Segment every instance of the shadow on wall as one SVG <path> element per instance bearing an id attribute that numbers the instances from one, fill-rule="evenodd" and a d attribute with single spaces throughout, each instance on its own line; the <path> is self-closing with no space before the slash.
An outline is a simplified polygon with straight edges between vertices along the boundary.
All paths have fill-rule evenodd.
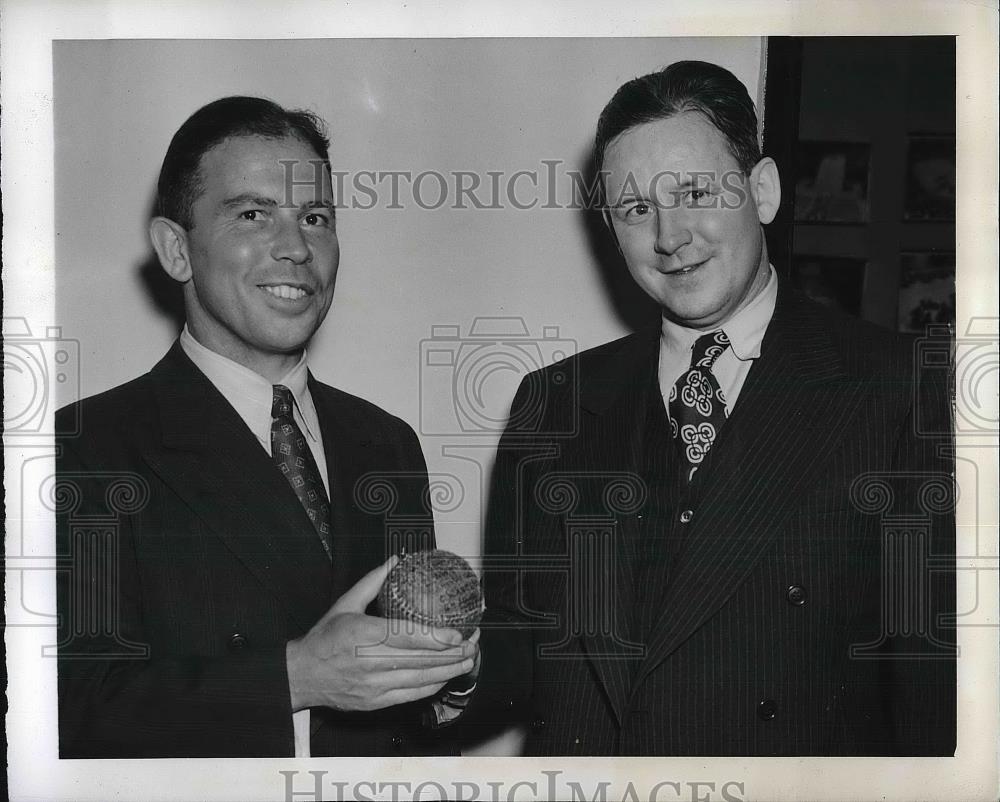
<path id="1" fill-rule="evenodd" d="M 633 332 L 657 321 L 660 314 L 658 306 L 639 287 L 632 278 L 619 251 L 613 234 L 604 221 L 602 212 L 596 201 L 582 204 L 578 218 L 581 231 L 586 238 L 604 287 L 620 322 Z M 591 149 L 587 148 L 577 161 L 581 166 L 585 187 L 596 187 L 596 172 Z"/>
<path id="2" fill-rule="evenodd" d="M 183 326 L 185 319 L 182 285 L 170 277 L 162 268 L 155 252 L 150 244 L 146 257 L 137 264 L 136 269 L 139 278 L 153 304 L 160 313 L 171 321 L 175 330 L 179 332 Z M 158 212 L 155 194 L 149 206 L 146 218 L 147 222 Z"/>

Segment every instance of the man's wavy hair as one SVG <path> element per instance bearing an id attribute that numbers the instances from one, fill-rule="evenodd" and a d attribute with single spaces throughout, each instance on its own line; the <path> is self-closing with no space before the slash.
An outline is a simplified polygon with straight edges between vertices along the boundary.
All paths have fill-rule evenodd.
<path id="1" fill-rule="evenodd" d="M 185 121 L 172 138 L 160 171 L 157 189 L 157 213 L 178 223 L 186 229 L 193 228 L 193 205 L 204 190 L 200 170 L 202 158 L 208 151 L 233 137 L 256 136 L 271 139 L 296 137 L 311 147 L 329 170 L 329 142 L 324 121 L 312 112 L 301 110 L 287 110 L 272 101 L 256 97 L 232 96 L 217 100 L 200 108 Z"/>
<path id="2" fill-rule="evenodd" d="M 607 148 L 619 135 L 640 124 L 668 118 L 687 111 L 700 112 L 725 137 L 730 151 L 744 174 L 748 175 L 761 158 L 756 111 L 744 84 L 729 71 L 717 65 L 700 61 L 679 61 L 657 72 L 632 79 L 620 87 L 600 115 L 595 138 L 594 155 L 599 186 L 603 189 L 604 183 L 601 173 Z"/>

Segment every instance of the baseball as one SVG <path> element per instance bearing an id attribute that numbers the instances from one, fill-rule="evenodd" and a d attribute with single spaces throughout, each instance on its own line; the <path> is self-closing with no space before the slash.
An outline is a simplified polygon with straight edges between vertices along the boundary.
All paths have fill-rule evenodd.
<path id="1" fill-rule="evenodd" d="M 379 593 L 376 606 L 380 615 L 387 618 L 405 619 L 440 628 L 455 628 L 466 638 L 471 635 L 481 620 L 484 604 L 479 579 L 469 564 L 461 557 L 445 550 L 411 552 L 403 555 L 395 567 L 390 571 Z"/>

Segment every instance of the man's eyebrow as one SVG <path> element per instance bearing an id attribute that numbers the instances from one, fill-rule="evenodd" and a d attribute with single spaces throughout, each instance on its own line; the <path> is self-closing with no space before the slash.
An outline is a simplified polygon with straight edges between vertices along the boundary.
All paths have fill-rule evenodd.
<path id="1" fill-rule="evenodd" d="M 688 176 L 674 186 L 670 191 L 682 191 L 693 187 L 700 188 L 712 185 L 714 182 L 714 177 L 706 174 L 696 174 L 695 177 Z"/>
<path id="2" fill-rule="evenodd" d="M 243 193 L 223 200 L 221 204 L 222 208 L 227 209 L 247 205 L 253 205 L 265 207 L 276 207 L 278 204 L 276 200 L 251 193 Z"/>
<path id="3" fill-rule="evenodd" d="M 249 205 L 267 208 L 275 208 L 280 205 L 277 200 L 252 193 L 243 193 L 223 200 L 221 206 L 224 211 Z M 312 200 L 301 203 L 298 208 L 302 210 L 322 208 L 334 213 L 336 208 L 333 202 L 324 200 Z"/>
<path id="4" fill-rule="evenodd" d="M 691 187 L 709 187 L 718 183 L 719 177 L 714 173 L 695 173 L 693 177 L 689 175 L 677 185 L 679 189 L 688 189 Z"/>
<path id="5" fill-rule="evenodd" d="M 638 201 L 649 202 L 643 193 L 639 191 L 635 191 L 627 189 L 624 189 L 614 197 L 614 202 L 610 203 L 611 208 L 618 208 L 625 204 Z"/>
<path id="6" fill-rule="evenodd" d="M 302 210 L 315 209 L 325 209 L 335 214 L 336 206 L 332 201 L 322 200 L 313 200 L 302 203 L 299 208 Z"/>

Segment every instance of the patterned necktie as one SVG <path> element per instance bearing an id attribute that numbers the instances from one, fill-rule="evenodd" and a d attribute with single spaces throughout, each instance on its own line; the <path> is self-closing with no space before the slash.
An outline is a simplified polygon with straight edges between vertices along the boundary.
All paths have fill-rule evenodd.
<path id="1" fill-rule="evenodd" d="M 671 389 L 668 401 L 672 436 L 681 449 L 682 457 L 689 469 L 686 481 L 691 482 L 695 472 L 709 451 L 727 417 L 725 398 L 711 368 L 720 355 L 731 345 L 728 338 L 722 330 L 699 337 L 693 345 L 691 366 L 677 381 Z"/>
<path id="2" fill-rule="evenodd" d="M 330 506 L 325 488 L 314 458 L 303 433 L 293 417 L 293 397 L 291 391 L 283 385 L 273 385 L 271 440 L 272 457 L 279 470 L 283 473 L 299 499 L 318 534 L 328 557 L 332 557 L 332 540 L 330 530 Z"/>

